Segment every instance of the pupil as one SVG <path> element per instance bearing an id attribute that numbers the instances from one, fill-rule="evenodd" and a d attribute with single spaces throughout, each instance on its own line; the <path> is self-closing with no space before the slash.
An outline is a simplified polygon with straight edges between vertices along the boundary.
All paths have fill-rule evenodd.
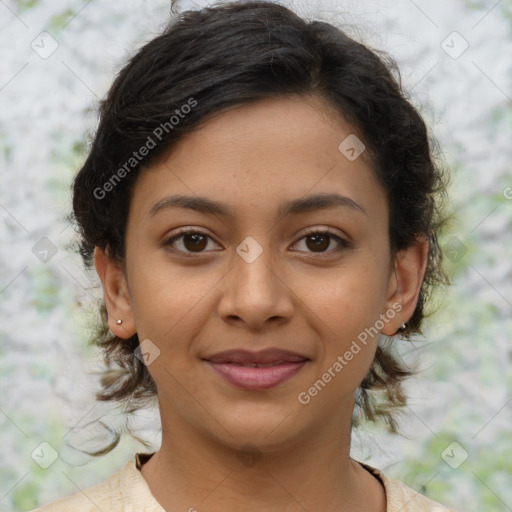
<path id="1" fill-rule="evenodd" d="M 205 239 L 204 235 L 197 234 L 192 234 L 190 235 L 185 235 L 184 240 L 185 246 L 186 244 L 187 249 L 191 249 L 190 248 L 187 244 L 187 240 L 193 240 L 192 245 L 192 250 L 197 249 L 201 250 L 204 249 L 205 243 L 204 245 Z"/>
<path id="2" fill-rule="evenodd" d="M 326 250 L 329 244 L 327 235 L 321 234 L 317 234 L 310 237 L 308 238 L 317 240 L 315 241 L 312 248 L 319 248 L 325 250 Z M 319 241 L 319 239 L 323 239 L 324 243 L 322 245 L 322 241 Z M 327 240 L 327 244 L 325 244 L 326 239 Z"/>

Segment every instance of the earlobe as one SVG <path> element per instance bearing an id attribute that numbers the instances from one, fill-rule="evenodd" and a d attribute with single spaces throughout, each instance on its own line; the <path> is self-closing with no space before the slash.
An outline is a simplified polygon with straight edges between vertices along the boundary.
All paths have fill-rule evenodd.
<path id="1" fill-rule="evenodd" d="M 108 251 L 96 246 L 94 256 L 95 266 L 103 288 L 106 308 L 108 315 L 108 321 L 110 330 L 117 336 L 121 338 L 126 339 L 134 335 L 136 331 L 131 304 L 131 300 L 129 291 L 124 273 L 123 264 L 109 256 Z"/>
<path id="2" fill-rule="evenodd" d="M 396 257 L 394 267 L 388 285 L 388 295 L 386 303 L 387 310 L 394 309 L 393 304 L 401 303 L 401 310 L 396 314 L 394 322 L 389 322 L 382 330 L 382 333 L 388 336 L 394 335 L 400 326 L 411 318 L 415 310 L 425 273 L 428 259 L 429 241 L 425 235 L 421 233 L 413 245 L 399 252 Z"/>

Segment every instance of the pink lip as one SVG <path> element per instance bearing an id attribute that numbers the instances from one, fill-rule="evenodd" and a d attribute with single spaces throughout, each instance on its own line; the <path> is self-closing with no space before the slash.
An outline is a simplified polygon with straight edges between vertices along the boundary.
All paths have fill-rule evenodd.
<path id="1" fill-rule="evenodd" d="M 272 388 L 288 380 L 298 373 L 308 361 L 304 360 L 297 362 L 283 362 L 274 366 L 262 367 L 254 367 L 244 366 L 234 363 L 217 363 L 207 360 L 206 362 L 213 370 L 227 381 L 241 388 L 249 390 L 260 390 Z"/>
<path id="2" fill-rule="evenodd" d="M 310 358 L 305 355 L 287 350 L 276 348 L 266 348 L 266 349 L 255 352 L 244 349 L 235 349 L 227 350 L 203 357 L 204 360 L 210 361 L 216 363 L 238 363 L 243 365 L 254 364 L 280 364 L 286 362 L 301 362 Z"/>

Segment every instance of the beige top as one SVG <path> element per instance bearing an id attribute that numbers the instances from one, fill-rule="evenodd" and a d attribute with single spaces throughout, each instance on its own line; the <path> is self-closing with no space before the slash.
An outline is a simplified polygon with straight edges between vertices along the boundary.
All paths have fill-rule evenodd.
<path id="1" fill-rule="evenodd" d="M 100 511 L 105 512 L 165 512 L 162 506 L 156 501 L 140 471 L 141 465 L 150 458 L 151 454 L 136 454 L 135 463 L 132 459 L 126 463 L 122 469 L 112 475 L 105 481 L 66 498 L 59 500 L 36 509 L 30 512 L 96 512 Z M 379 470 L 363 463 L 358 462 L 366 469 L 377 477 L 383 484 L 385 488 L 387 503 L 386 512 L 458 512 L 453 509 L 445 507 L 433 501 L 418 493 L 398 480 L 387 477 Z"/>

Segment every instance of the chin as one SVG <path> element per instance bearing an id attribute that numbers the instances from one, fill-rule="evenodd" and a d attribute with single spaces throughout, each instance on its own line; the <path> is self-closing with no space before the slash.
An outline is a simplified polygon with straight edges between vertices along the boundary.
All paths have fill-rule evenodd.
<path id="1" fill-rule="evenodd" d="M 209 434 L 212 439 L 237 451 L 244 451 L 244 446 L 248 451 L 275 452 L 290 448 L 297 444 L 302 436 L 299 423 L 289 409 L 284 409 L 282 405 L 273 407 L 267 406 L 254 407 L 254 405 L 242 415 L 242 408 L 233 409 L 233 414 L 220 416 L 212 413 L 217 421 L 213 421 L 214 432 L 210 430 Z M 305 425 L 304 430 L 308 430 Z M 289 430 L 293 426 L 293 431 Z"/>

